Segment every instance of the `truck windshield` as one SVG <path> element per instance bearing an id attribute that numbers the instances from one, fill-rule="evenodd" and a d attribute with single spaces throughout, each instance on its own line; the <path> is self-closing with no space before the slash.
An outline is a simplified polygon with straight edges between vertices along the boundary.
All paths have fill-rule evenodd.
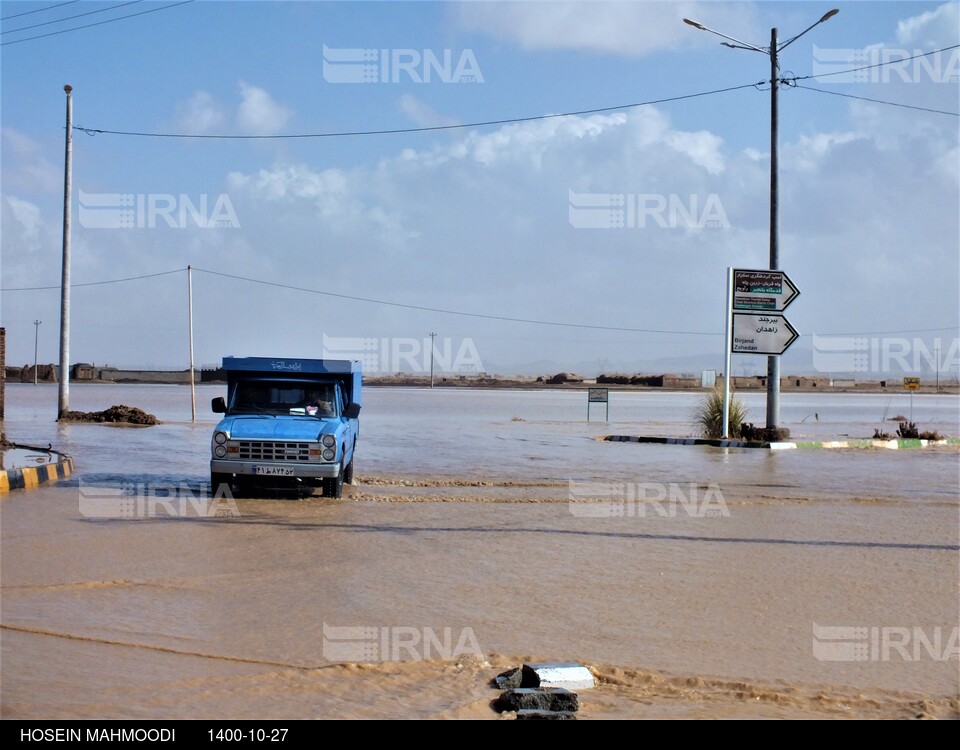
<path id="1" fill-rule="evenodd" d="M 332 384 L 297 381 L 241 380 L 236 387 L 230 410 L 231 413 L 265 413 L 279 415 L 311 416 L 321 418 L 336 417 L 336 390 Z"/>

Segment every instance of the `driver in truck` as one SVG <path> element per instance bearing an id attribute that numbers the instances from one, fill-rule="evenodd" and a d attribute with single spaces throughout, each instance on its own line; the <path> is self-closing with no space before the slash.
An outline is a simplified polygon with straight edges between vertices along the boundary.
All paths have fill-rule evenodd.
<path id="1" fill-rule="evenodd" d="M 329 401 L 323 400 L 323 394 L 316 390 L 312 390 L 308 392 L 305 407 L 305 411 L 308 416 L 318 416 L 328 417 L 333 415 L 333 410 L 332 405 Z"/>

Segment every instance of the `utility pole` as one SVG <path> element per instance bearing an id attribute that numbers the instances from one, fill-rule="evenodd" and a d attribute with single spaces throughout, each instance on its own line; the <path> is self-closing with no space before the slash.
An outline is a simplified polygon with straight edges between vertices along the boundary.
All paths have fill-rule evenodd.
<path id="1" fill-rule="evenodd" d="M 69 334 L 70 312 L 70 234 L 72 179 L 72 87 L 66 84 L 63 89 L 66 94 L 66 119 L 63 223 L 61 294 L 60 343 L 60 364 L 58 402 L 58 421 L 69 409 Z"/>
<path id="2" fill-rule="evenodd" d="M 434 386 L 434 365 L 435 353 L 434 340 L 438 333 L 433 332 L 432 331 L 429 335 L 431 339 L 430 367 L 430 387 L 433 388 Z"/>
<path id="3" fill-rule="evenodd" d="M 939 345 L 935 345 L 935 356 L 936 378 L 936 392 L 939 393 L 940 387 L 940 380 L 939 376 L 940 370 L 940 349 Z"/>
<path id="4" fill-rule="evenodd" d="M 38 360 L 38 337 L 39 325 L 43 322 L 39 320 L 34 320 L 35 330 L 35 346 L 34 369 L 34 385 L 38 384 L 37 362 Z"/>
<path id="5" fill-rule="evenodd" d="M 779 129 L 778 106 L 779 73 L 778 52 L 778 29 L 774 27 L 771 31 L 770 52 L 771 71 L 770 75 L 771 91 L 771 124 L 769 249 L 769 269 L 778 270 L 780 266 L 779 251 Z M 772 432 L 778 428 L 780 416 L 780 357 L 771 355 L 767 359 L 767 376 L 766 429 Z M 771 433 L 770 439 L 775 439 Z"/>
<path id="6" fill-rule="evenodd" d="M 190 376 L 191 398 L 191 421 L 196 422 L 196 406 L 195 387 L 194 364 L 193 322 L 192 283 L 192 266 L 188 265 L 187 271 L 188 285 L 188 315 L 189 337 L 189 360 Z"/>
<path id="7" fill-rule="evenodd" d="M 815 27 L 838 13 L 839 9 L 833 9 L 824 14 L 819 20 L 800 33 L 780 44 L 778 40 L 778 28 L 771 29 L 770 47 L 766 48 L 758 47 L 708 28 L 697 22 L 684 18 L 683 22 L 700 30 L 709 32 L 735 43 L 721 42 L 725 46 L 736 49 L 744 49 L 759 52 L 770 58 L 771 116 L 770 197 L 770 210 L 769 269 L 778 270 L 780 266 L 779 249 L 779 123 L 778 110 L 779 66 L 778 56 L 781 51 Z M 767 365 L 767 402 L 766 427 L 768 431 L 776 430 L 779 424 L 780 412 L 780 363 L 779 356 L 768 356 Z"/>

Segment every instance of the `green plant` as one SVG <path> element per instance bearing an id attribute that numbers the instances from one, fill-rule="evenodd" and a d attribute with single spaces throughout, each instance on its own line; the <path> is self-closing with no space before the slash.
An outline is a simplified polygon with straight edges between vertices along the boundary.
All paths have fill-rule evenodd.
<path id="1" fill-rule="evenodd" d="M 920 437 L 918 428 L 915 423 L 903 421 L 898 428 L 897 433 L 900 438 L 909 439 L 916 439 Z"/>
<path id="2" fill-rule="evenodd" d="M 703 437 L 716 439 L 722 437 L 723 427 L 723 405 L 724 397 L 722 389 L 715 389 L 706 395 L 695 411 L 694 417 Z M 744 402 L 731 395 L 729 406 L 729 436 L 739 438 L 748 410 Z"/>

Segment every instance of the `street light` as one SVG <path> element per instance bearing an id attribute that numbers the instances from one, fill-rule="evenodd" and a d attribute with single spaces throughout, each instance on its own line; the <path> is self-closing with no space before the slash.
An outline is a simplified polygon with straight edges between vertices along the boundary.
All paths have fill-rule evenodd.
<path id="1" fill-rule="evenodd" d="M 778 95 L 779 84 L 778 63 L 778 53 L 818 25 L 839 13 L 839 9 L 832 9 L 805 30 L 782 43 L 778 43 L 778 28 L 771 29 L 771 39 L 769 47 L 763 48 L 744 42 L 711 29 L 697 22 L 684 18 L 684 23 L 700 30 L 709 32 L 730 41 L 722 45 L 735 49 L 743 49 L 759 52 L 770 57 L 771 71 L 770 79 L 771 87 L 771 148 L 770 171 L 770 218 L 769 269 L 779 270 L 779 193 L 778 188 L 779 172 Z M 769 432 L 776 430 L 779 422 L 780 410 L 780 362 L 778 356 L 768 356 L 767 377 L 767 407 L 766 426 Z"/>
<path id="2" fill-rule="evenodd" d="M 39 325 L 43 322 L 39 320 L 34 320 L 35 330 L 35 346 L 34 369 L 34 385 L 38 384 L 37 362 L 38 356 L 38 337 Z"/>

